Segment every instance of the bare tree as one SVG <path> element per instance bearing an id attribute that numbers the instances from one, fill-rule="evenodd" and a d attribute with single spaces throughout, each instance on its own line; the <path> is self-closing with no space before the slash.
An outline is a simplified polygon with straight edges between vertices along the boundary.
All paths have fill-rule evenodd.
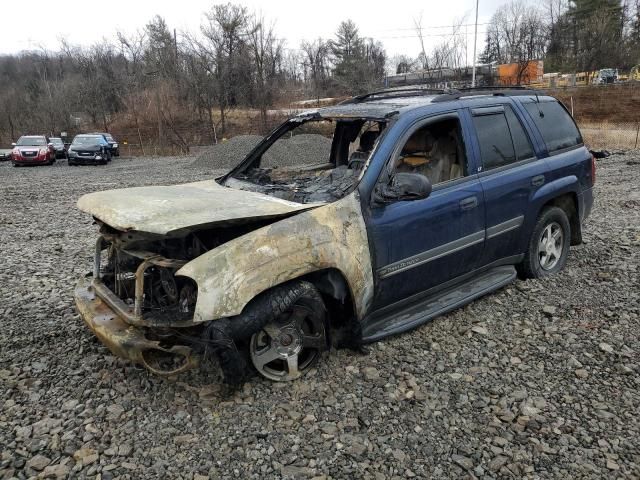
<path id="1" fill-rule="evenodd" d="M 484 62 L 517 63 L 516 84 L 524 82 L 531 61 L 542 59 L 546 53 L 547 39 L 547 25 L 543 19 L 541 12 L 535 7 L 528 5 L 522 0 L 511 0 L 510 2 L 502 6 L 493 15 L 487 28 L 487 40 L 485 50 L 482 56 Z"/>
<path id="2" fill-rule="evenodd" d="M 276 80 L 278 76 L 278 69 L 281 65 L 282 59 L 283 41 L 275 36 L 273 25 L 266 28 L 264 18 L 253 16 L 249 22 L 248 29 L 248 40 L 253 56 L 256 83 L 255 93 L 260 113 L 263 130 L 267 129 L 267 112 L 268 106 L 272 104 L 274 90 L 276 85 Z"/>
<path id="3" fill-rule="evenodd" d="M 328 42 L 319 38 L 313 42 L 305 41 L 302 42 L 301 47 L 303 58 L 302 64 L 305 72 L 309 72 L 308 76 L 311 80 L 313 95 L 318 101 L 322 92 L 326 92 L 328 80 L 330 74 L 329 59 L 330 48 Z"/>
<path id="4" fill-rule="evenodd" d="M 418 56 L 417 61 L 420 66 L 421 70 L 429 70 L 429 58 L 426 52 L 424 38 L 422 23 L 422 11 L 419 18 L 414 18 L 413 20 L 415 31 L 419 41 L 421 50 Z"/>
<path id="5" fill-rule="evenodd" d="M 250 77 L 250 72 L 245 68 L 249 55 L 246 39 L 249 17 L 248 10 L 242 6 L 230 4 L 215 5 L 212 10 L 205 15 L 207 21 L 200 27 L 205 40 L 200 44 L 204 54 L 209 58 L 209 68 L 217 84 L 216 93 L 221 120 L 221 130 L 226 131 L 226 112 L 231 107 L 237 105 L 246 88 L 247 81 Z"/>

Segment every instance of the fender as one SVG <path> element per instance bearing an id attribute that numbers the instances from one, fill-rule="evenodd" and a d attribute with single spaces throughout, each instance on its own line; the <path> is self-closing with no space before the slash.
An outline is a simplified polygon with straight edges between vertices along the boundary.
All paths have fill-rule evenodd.
<path id="1" fill-rule="evenodd" d="M 529 240 L 537 219 L 543 206 L 551 200 L 562 195 L 569 193 L 575 193 L 580 202 L 580 185 L 577 176 L 573 175 L 569 175 L 554 180 L 544 185 L 534 192 L 530 200 L 531 207 L 526 217 L 524 227 L 522 230 L 522 235 L 519 241 L 523 251 L 526 250 Z"/>
<path id="2" fill-rule="evenodd" d="M 577 177 L 573 174 L 568 176 L 562 177 L 545 184 L 534 193 L 531 199 L 532 204 L 536 205 L 536 214 L 534 218 L 536 218 L 542 205 L 553 198 L 568 193 L 575 193 L 579 198 L 580 188 L 580 184 Z"/>
<path id="3" fill-rule="evenodd" d="M 350 288 L 358 318 L 363 318 L 373 296 L 373 276 L 366 230 L 357 191 L 337 201 L 284 219 L 232 240 L 187 263 L 175 274 L 192 278 L 198 284 L 198 296 L 193 321 L 197 323 L 239 315 L 250 300 L 263 291 L 306 274 L 326 268 L 336 268 L 343 274 Z"/>

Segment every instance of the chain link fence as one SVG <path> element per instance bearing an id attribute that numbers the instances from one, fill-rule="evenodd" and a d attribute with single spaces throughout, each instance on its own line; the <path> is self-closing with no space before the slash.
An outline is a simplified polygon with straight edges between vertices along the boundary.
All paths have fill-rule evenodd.
<path id="1" fill-rule="evenodd" d="M 572 113 L 584 137 L 585 142 L 590 148 L 599 149 L 636 149 L 640 147 L 640 82 L 627 82 L 619 84 L 552 89 L 546 91 L 561 100 Z"/>

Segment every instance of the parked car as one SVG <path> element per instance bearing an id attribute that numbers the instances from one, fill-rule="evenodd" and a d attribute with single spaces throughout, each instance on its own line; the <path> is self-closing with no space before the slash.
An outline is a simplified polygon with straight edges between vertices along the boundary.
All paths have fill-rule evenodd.
<path id="1" fill-rule="evenodd" d="M 111 151 L 112 156 L 117 157 L 119 156 L 119 145 L 118 143 L 113 137 L 110 133 L 99 132 L 94 134 L 101 135 L 102 135 L 109 144 Z"/>
<path id="2" fill-rule="evenodd" d="M 111 153 L 109 145 L 102 135 L 90 134 L 81 134 L 75 136 L 67 151 L 68 165 L 72 166 L 84 164 L 105 164 L 111 160 Z"/>
<path id="3" fill-rule="evenodd" d="M 11 160 L 11 156 L 12 150 L 10 149 L 0 149 L 0 161 L 6 161 Z"/>
<path id="4" fill-rule="evenodd" d="M 51 144 L 52 144 L 55 152 L 56 158 L 56 159 L 61 158 L 66 158 L 67 154 L 66 147 L 62 139 L 57 137 L 53 137 L 49 139 Z"/>
<path id="5" fill-rule="evenodd" d="M 50 143 L 49 138 L 43 135 L 26 135 L 19 138 L 17 142 L 12 144 L 12 162 L 15 167 L 26 165 L 50 165 L 54 163 L 56 159 L 55 151 L 52 144 Z"/>
<path id="6" fill-rule="evenodd" d="M 596 165 L 567 109 L 553 97 L 526 90 L 498 90 L 438 91 L 409 89 L 390 90 L 357 97 L 345 103 L 302 113 L 282 124 L 224 177 L 182 185 L 138 187 L 92 193 L 79 198 L 78 207 L 94 218 L 100 230 L 92 275 L 82 279 L 74 291 L 77 308 L 87 325 L 114 354 L 144 365 L 155 373 L 172 374 L 191 368 L 203 352 L 216 352 L 227 382 L 241 381 L 245 370 L 244 351 L 257 371 L 266 378 L 281 381 L 294 379 L 307 372 L 329 346 L 330 337 L 334 344 L 355 347 L 406 331 L 514 281 L 515 277 L 536 278 L 557 274 L 565 265 L 570 246 L 581 243 L 583 223 L 592 209 Z M 332 129 L 325 163 L 309 165 L 309 158 L 287 168 L 274 162 L 276 141 L 313 129 Z"/>

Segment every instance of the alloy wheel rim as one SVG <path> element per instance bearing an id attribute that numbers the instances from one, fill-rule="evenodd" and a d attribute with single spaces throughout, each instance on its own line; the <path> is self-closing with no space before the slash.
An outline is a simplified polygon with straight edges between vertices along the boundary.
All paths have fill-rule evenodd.
<path id="1" fill-rule="evenodd" d="M 275 321 L 267 325 L 263 329 L 252 336 L 250 344 L 250 354 L 252 362 L 261 375 L 276 381 L 289 381 L 297 379 L 308 371 L 319 357 L 326 344 L 326 335 L 322 320 L 308 307 L 296 304 Z"/>
<path id="2" fill-rule="evenodd" d="M 543 230 L 540 236 L 538 244 L 538 257 L 540 265 L 543 270 L 551 270 L 556 266 L 562 257 L 564 246 L 564 234 L 562 228 L 558 222 L 550 222 Z"/>

